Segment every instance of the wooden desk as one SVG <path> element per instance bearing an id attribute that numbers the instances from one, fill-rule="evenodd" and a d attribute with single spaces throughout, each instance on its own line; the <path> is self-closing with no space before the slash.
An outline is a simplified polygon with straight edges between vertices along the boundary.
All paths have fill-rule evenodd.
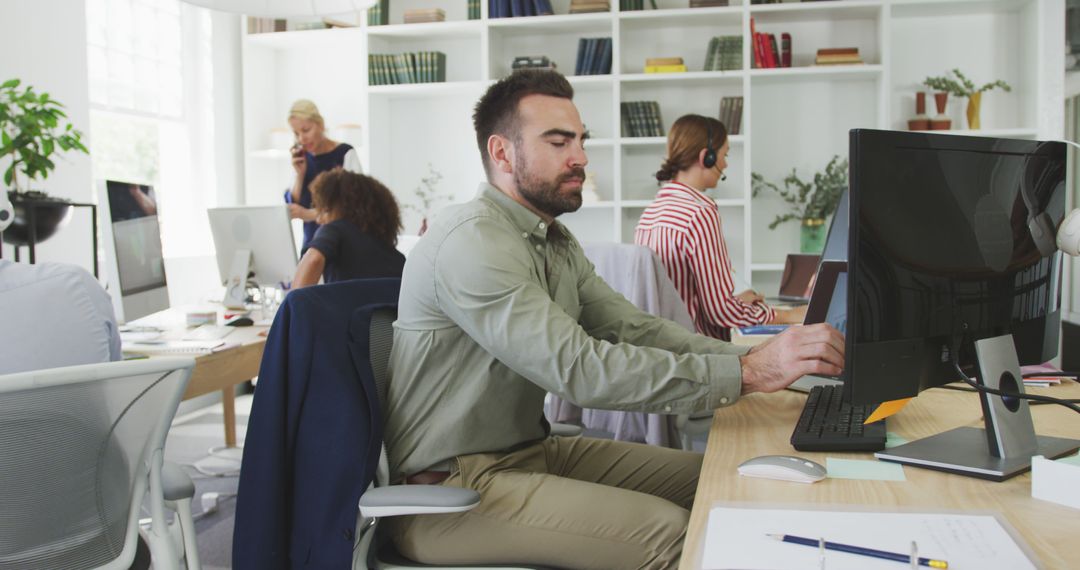
<path id="1" fill-rule="evenodd" d="M 744 460 L 764 454 L 797 455 L 825 464 L 828 456 L 858 459 L 873 459 L 872 453 L 796 452 L 788 442 L 807 395 L 784 390 L 773 394 L 753 394 L 731 407 L 716 411 L 711 430 L 680 568 L 699 569 L 703 552 L 702 538 L 711 506 L 717 501 L 757 502 L 790 505 L 801 504 L 874 505 L 909 508 L 994 510 L 1003 514 L 1022 536 L 1047 568 L 1080 568 L 1080 551 L 1075 542 L 1080 534 L 1080 512 L 1064 506 L 1031 498 L 1031 473 L 998 483 L 908 466 L 904 467 L 907 482 L 829 479 L 810 485 L 737 476 L 736 468 Z M 921 394 L 899 414 L 889 419 L 889 430 L 910 441 L 963 425 L 982 426 L 980 406 L 976 394 L 934 388 Z M 1042 405 L 1031 408 L 1037 434 L 1080 438 L 1080 415 L 1061 406 Z M 1080 398 L 1080 386 L 1071 382 L 1057 387 L 1030 391 L 1062 398 Z"/>
<path id="2" fill-rule="evenodd" d="M 224 421 L 224 438 L 226 447 L 237 447 L 235 409 L 235 385 L 257 377 L 266 338 L 258 334 L 269 329 L 263 325 L 250 327 L 239 327 L 224 339 L 229 342 L 240 343 L 240 346 L 223 351 L 200 355 L 195 359 L 196 363 L 187 389 L 183 397 L 185 400 L 220 390 L 222 394 Z"/>

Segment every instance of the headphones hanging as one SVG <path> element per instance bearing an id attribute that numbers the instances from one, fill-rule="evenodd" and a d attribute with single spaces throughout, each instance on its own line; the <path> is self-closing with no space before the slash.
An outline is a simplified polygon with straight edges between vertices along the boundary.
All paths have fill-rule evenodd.
<path id="1" fill-rule="evenodd" d="M 713 148 L 711 137 L 711 126 L 706 119 L 707 142 L 702 163 L 705 168 L 711 168 L 715 167 L 718 159 L 717 150 Z M 726 174 L 720 171 L 721 176 L 720 181 L 726 180 Z"/>

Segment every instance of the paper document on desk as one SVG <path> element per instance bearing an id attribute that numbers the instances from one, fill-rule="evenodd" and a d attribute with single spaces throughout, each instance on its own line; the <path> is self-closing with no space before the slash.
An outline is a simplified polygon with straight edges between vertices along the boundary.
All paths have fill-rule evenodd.
<path id="1" fill-rule="evenodd" d="M 917 542 L 918 556 L 947 561 L 950 569 L 1023 569 L 1036 567 L 1025 551 L 997 517 L 990 514 L 881 512 L 808 510 L 772 508 L 743 508 L 718 506 L 709 511 L 702 568 L 709 570 L 732 569 L 748 570 L 815 569 L 821 567 L 817 548 L 777 541 L 769 537 L 769 533 L 794 535 L 899 553 L 910 553 L 912 540 Z M 893 561 L 828 550 L 825 554 L 825 567 L 829 570 L 895 570 L 906 567 Z"/>
<path id="2" fill-rule="evenodd" d="M 239 343 L 231 343 L 221 340 L 190 341 L 184 340 L 168 340 L 170 341 L 124 344 L 122 348 L 124 352 L 138 353 L 152 355 L 187 354 L 203 354 L 220 351 L 239 346 Z"/>

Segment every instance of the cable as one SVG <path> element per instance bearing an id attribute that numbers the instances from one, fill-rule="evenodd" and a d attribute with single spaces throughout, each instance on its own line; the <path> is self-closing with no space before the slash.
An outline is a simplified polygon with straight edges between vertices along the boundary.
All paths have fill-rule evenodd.
<path id="1" fill-rule="evenodd" d="M 953 357 L 952 361 L 956 372 L 960 375 L 962 380 L 977 391 L 998 396 L 1024 399 L 1041 402 L 1058 404 L 1066 407 L 1080 414 L 1080 406 L 1070 401 L 1045 396 L 1007 392 L 985 386 L 976 382 L 965 374 L 959 364 L 956 351 L 953 351 Z"/>

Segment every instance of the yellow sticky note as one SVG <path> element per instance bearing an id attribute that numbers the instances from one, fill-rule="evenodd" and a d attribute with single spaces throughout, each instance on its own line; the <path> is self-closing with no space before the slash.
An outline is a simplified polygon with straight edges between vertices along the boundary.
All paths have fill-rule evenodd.
<path id="1" fill-rule="evenodd" d="M 874 412 L 866 419 L 864 423 L 868 424 L 888 417 L 897 413 L 910 402 L 912 398 L 904 398 L 906 399 L 894 400 L 880 404 Z"/>

